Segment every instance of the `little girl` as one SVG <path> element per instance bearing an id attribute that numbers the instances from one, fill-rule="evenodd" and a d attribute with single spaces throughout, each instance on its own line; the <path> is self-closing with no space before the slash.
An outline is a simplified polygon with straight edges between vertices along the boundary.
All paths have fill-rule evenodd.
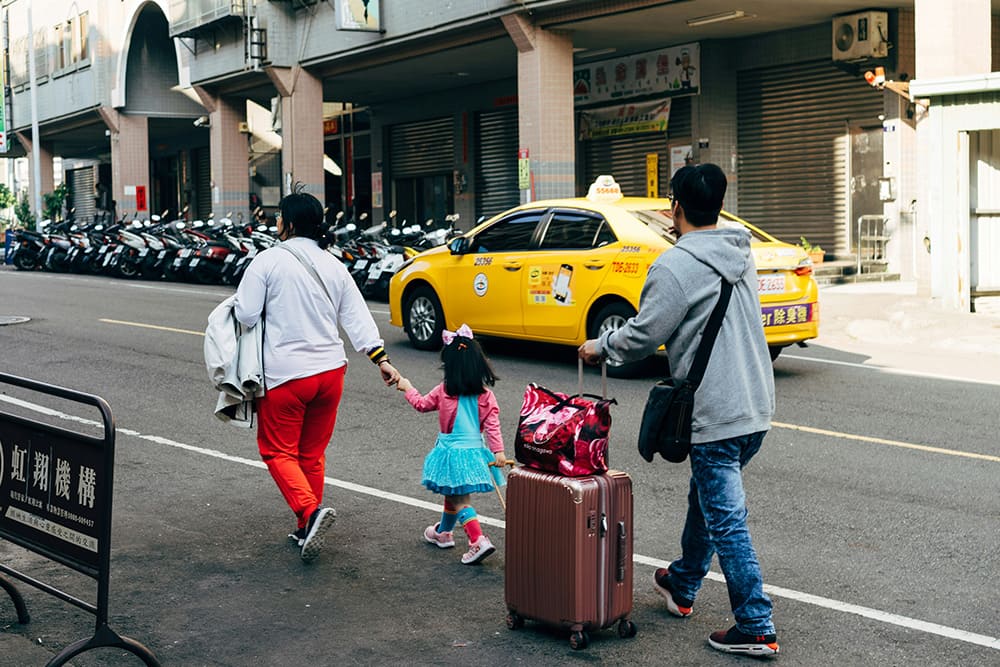
<path id="1" fill-rule="evenodd" d="M 400 379 L 397 386 L 417 411 L 424 412 L 438 410 L 440 429 L 436 444 L 424 461 L 422 483 L 430 490 L 445 496 L 440 522 L 427 527 L 423 533 L 426 541 L 441 548 L 454 547 L 453 530 L 456 522 L 464 528 L 469 542 L 469 550 L 460 558 L 463 564 L 472 565 L 481 562 L 496 550 L 489 538 L 483 534 L 475 510 L 469 503 L 471 493 L 493 491 L 493 484 L 503 485 L 502 466 L 506 463 L 495 395 L 486 385 L 494 386 L 496 377 L 490 364 L 468 326 L 464 324 L 455 332 L 444 331 L 442 335 L 444 346 L 441 352 L 445 380 L 423 397 L 406 378 Z M 488 465 L 494 460 L 501 468 L 492 468 Z"/>

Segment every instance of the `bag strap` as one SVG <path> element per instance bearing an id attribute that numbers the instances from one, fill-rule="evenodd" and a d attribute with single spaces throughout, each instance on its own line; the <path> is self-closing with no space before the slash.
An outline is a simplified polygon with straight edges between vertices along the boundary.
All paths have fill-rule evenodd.
<path id="1" fill-rule="evenodd" d="M 705 372 L 710 355 L 725 315 L 733 288 L 732 284 L 722 278 L 721 292 L 717 303 L 709 318 L 693 362 L 688 374 L 687 380 L 695 390 L 699 386 Z"/>
<path id="2" fill-rule="evenodd" d="M 277 244 L 277 247 L 285 250 L 292 254 L 303 266 L 312 277 L 318 284 L 326 295 L 331 304 L 335 307 L 334 301 L 325 283 L 323 282 L 314 266 L 297 250 L 283 242 Z"/>

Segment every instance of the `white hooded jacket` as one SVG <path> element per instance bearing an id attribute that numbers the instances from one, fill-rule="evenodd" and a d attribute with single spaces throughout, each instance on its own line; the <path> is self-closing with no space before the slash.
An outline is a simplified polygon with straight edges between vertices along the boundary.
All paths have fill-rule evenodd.
<path id="1" fill-rule="evenodd" d="M 204 356 L 209 378 L 214 388 L 220 392 L 214 414 L 223 421 L 230 421 L 235 425 L 249 428 L 252 424 L 253 399 L 264 395 L 262 320 L 250 328 L 241 324 L 235 314 L 235 296 L 231 296 L 218 305 L 209 315 L 204 344 Z"/>

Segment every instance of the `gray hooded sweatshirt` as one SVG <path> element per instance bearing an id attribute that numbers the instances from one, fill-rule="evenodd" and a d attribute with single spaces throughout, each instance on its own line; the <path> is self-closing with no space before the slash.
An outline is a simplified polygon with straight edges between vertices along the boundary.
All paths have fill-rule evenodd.
<path id="1" fill-rule="evenodd" d="M 596 350 L 616 362 L 639 360 L 653 354 L 659 346 L 665 344 L 672 375 L 683 378 L 687 376 L 709 317 L 718 300 L 722 278 L 734 285 L 733 292 L 703 379 L 696 393 L 692 423 L 692 443 L 711 442 L 768 430 L 775 408 L 773 370 L 762 326 L 755 265 L 750 249 L 751 234 L 745 229 L 720 228 L 694 231 L 683 235 L 674 248 L 661 254 L 650 267 L 641 296 L 639 313 L 620 329 L 602 334 Z"/>

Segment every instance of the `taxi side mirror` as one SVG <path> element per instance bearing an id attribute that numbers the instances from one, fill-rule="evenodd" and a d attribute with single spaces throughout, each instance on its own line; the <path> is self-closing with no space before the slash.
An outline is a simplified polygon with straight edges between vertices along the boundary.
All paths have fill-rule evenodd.
<path id="1" fill-rule="evenodd" d="M 463 255 L 469 253 L 469 240 L 465 237 L 458 237 L 451 241 L 448 246 L 452 255 Z"/>

